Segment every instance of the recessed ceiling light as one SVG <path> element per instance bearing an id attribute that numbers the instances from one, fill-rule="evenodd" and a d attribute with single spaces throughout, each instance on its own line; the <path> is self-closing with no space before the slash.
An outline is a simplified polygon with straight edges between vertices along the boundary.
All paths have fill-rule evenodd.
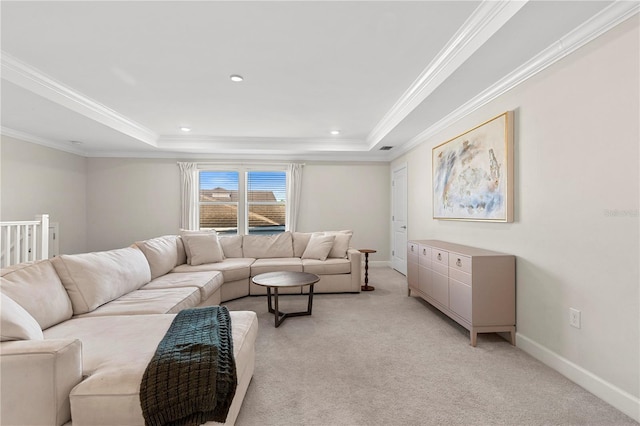
<path id="1" fill-rule="evenodd" d="M 234 74 L 235 75 L 231 75 L 230 78 L 233 82 L 241 82 L 245 79 L 240 75 Z"/>
<path id="2" fill-rule="evenodd" d="M 184 132 L 190 132 L 191 130 L 191 128 L 187 127 L 180 127 L 180 130 Z"/>
<path id="3" fill-rule="evenodd" d="M 334 130 L 330 131 L 330 134 L 333 135 L 339 135 L 340 133 L 340 131 L 338 130 Z"/>

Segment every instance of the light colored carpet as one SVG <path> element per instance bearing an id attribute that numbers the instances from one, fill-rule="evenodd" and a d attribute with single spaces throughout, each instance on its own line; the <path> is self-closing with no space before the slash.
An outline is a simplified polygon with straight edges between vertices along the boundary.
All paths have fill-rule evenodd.
<path id="1" fill-rule="evenodd" d="M 469 346 L 469 332 L 420 299 L 407 296 L 405 277 L 389 268 L 370 268 L 370 284 L 376 287 L 376 291 L 359 294 L 323 294 L 314 296 L 313 316 L 288 318 L 277 330 L 273 324 L 273 314 L 268 314 L 266 297 L 249 297 L 228 302 L 230 310 L 252 310 L 258 314 L 260 327 L 256 348 L 256 369 L 236 424 L 240 426 L 269 425 L 638 425 L 632 419 L 494 334 L 480 334 L 476 348 Z M 282 311 L 306 310 L 306 296 L 282 296 L 280 302 Z"/>

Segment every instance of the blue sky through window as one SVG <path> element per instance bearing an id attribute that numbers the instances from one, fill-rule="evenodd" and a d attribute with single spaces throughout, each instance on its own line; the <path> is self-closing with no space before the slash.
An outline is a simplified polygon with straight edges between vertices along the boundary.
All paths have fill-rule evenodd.
<path id="1" fill-rule="evenodd" d="M 200 171 L 200 189 L 213 189 L 218 187 L 230 190 L 238 190 L 238 172 L 232 171 Z"/>
<path id="2" fill-rule="evenodd" d="M 286 200 L 286 172 L 282 171 L 270 171 L 266 172 L 260 171 L 249 171 L 250 190 L 264 190 L 273 191 L 277 200 Z M 238 190 L 239 178 L 238 172 L 232 171 L 200 171 L 200 189 L 212 189 L 220 187 L 229 190 Z"/>

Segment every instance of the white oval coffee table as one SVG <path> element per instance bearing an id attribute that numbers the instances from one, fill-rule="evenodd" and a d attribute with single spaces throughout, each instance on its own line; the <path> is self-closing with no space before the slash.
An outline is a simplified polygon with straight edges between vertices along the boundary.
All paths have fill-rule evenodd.
<path id="1" fill-rule="evenodd" d="M 260 274 L 252 278 L 252 282 L 257 285 L 267 287 L 268 311 L 274 313 L 276 329 L 288 317 L 312 315 L 312 308 L 314 284 L 321 279 L 315 274 L 302 272 L 284 271 L 279 272 L 272 272 Z M 301 287 L 310 285 L 307 311 L 295 312 L 290 313 L 280 312 L 278 306 L 278 289 L 288 287 Z M 272 300 L 271 289 L 274 289 L 274 307 L 272 307 Z"/>

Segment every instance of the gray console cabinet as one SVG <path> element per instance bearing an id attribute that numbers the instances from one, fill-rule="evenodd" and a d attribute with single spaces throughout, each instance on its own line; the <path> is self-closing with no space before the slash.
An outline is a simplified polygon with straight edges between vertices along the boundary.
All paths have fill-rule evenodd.
<path id="1" fill-rule="evenodd" d="M 509 332 L 511 344 L 515 345 L 515 256 L 477 248 L 435 240 L 413 240 L 408 242 L 408 271 L 407 276 L 409 295 L 413 293 L 425 300 L 470 331 L 471 346 L 476 346 L 478 332 Z"/>

